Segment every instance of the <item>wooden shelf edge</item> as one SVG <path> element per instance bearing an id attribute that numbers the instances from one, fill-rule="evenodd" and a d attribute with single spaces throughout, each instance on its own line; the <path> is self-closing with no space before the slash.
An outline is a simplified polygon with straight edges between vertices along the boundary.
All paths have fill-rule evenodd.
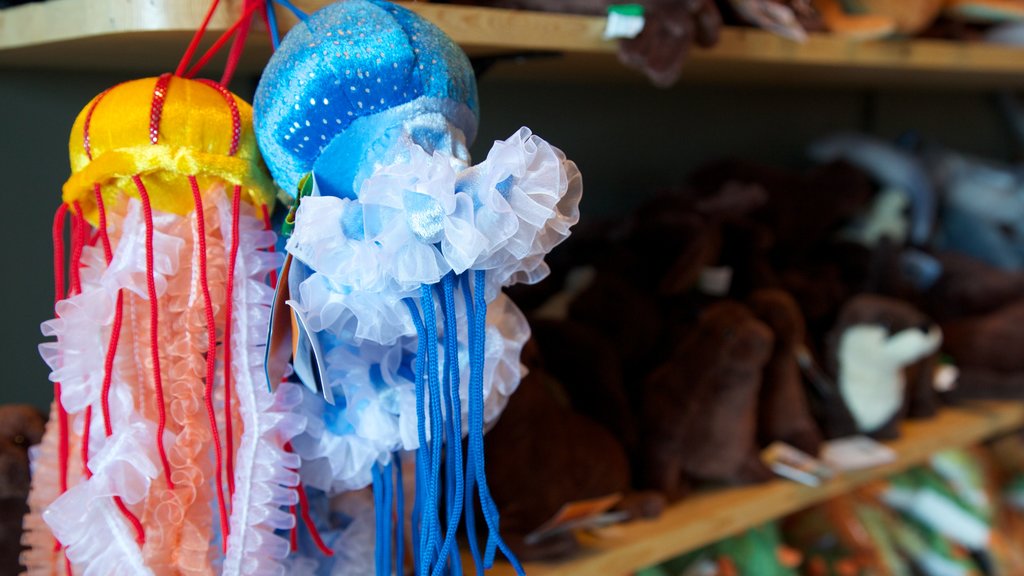
<path id="1" fill-rule="evenodd" d="M 0 10 L 0 51 L 107 36 L 145 32 L 180 32 L 183 41 L 182 51 L 196 28 L 200 25 L 209 4 L 209 0 L 50 0 L 43 3 L 32 3 Z M 605 18 L 452 5 L 431 4 L 427 2 L 397 2 L 436 24 L 467 50 L 494 49 L 510 51 L 564 51 L 578 53 L 610 53 L 615 51 L 616 43 L 602 39 Z M 210 34 L 225 31 L 241 13 L 243 0 L 223 0 L 215 11 L 208 27 Z M 310 13 L 328 4 L 331 0 L 296 0 L 292 4 Z M 282 34 L 297 22 L 288 11 L 279 10 L 279 22 Z M 267 42 L 264 36 L 254 35 L 253 41 L 261 44 Z M 258 30 L 266 30 L 258 20 L 253 23 Z"/>
<path id="2" fill-rule="evenodd" d="M 657 520 L 642 521 L 615 527 L 607 538 L 586 537 L 582 554 L 561 563 L 531 563 L 524 567 L 530 576 L 562 576 L 586 574 L 628 574 L 739 533 L 925 462 L 933 454 L 948 449 L 967 447 L 1024 425 L 1024 404 L 1004 402 L 985 402 L 944 409 L 934 419 L 905 422 L 900 439 L 887 443 L 897 452 L 897 460 L 890 465 L 843 474 L 815 489 L 780 479 L 761 485 L 717 490 L 692 496 L 672 506 Z M 498 563 L 490 574 L 501 576 L 515 574 L 508 564 Z"/>
<path id="3" fill-rule="evenodd" d="M 202 21 L 209 5 L 206 0 L 51 0 L 43 3 L 30 3 L 0 10 L 0 51 L 106 36 L 144 32 L 181 32 L 185 43 Z M 243 2 L 239 0 L 223 0 L 214 13 L 209 24 L 210 30 L 226 30 L 241 12 Z"/>
<path id="4" fill-rule="evenodd" d="M 920 79 L 963 85 L 1024 86 L 1024 50 L 1000 46 L 931 40 L 857 42 L 826 35 L 814 35 L 801 44 L 752 28 L 725 28 L 716 48 L 695 50 L 683 76 L 692 80 L 850 82 L 874 81 L 912 83 Z M 177 61 L 206 11 L 208 0 L 54 0 L 0 10 L 0 65 L 23 67 L 137 69 L 166 67 Z M 567 57 L 520 66 L 527 77 L 601 79 L 640 78 L 634 74 L 624 74 L 614 55 L 618 45 L 601 37 L 606 18 L 415 2 L 402 3 L 435 23 L 472 55 L 560 52 Z M 258 21 L 242 70 L 258 72 L 269 54 L 269 43 Z M 223 0 L 211 19 L 207 42 L 227 27 L 240 12 L 244 0 Z M 300 8 L 311 12 L 327 4 L 330 0 L 294 0 Z M 283 30 L 296 23 L 291 14 L 281 9 L 279 20 Z M 515 80 L 518 74 L 513 70 L 506 76 Z M 515 65 L 503 65 L 503 71 L 514 69 Z"/>

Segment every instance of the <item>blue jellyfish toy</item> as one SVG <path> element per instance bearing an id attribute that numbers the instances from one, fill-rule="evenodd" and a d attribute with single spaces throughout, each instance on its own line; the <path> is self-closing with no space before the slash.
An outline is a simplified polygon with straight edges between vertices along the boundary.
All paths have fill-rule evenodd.
<path id="1" fill-rule="evenodd" d="M 498 416 L 525 373 L 518 356 L 530 333 L 525 318 L 500 288 L 519 282 L 537 282 L 546 276 L 545 254 L 566 238 L 577 219 L 582 180 L 576 167 L 561 152 L 525 128 L 494 144 L 483 162 L 471 166 L 468 149 L 475 136 L 479 116 L 475 78 L 465 53 L 439 29 L 410 11 L 381 0 L 342 0 L 306 17 L 284 38 L 261 78 L 254 102 L 258 144 L 279 187 L 294 194 L 286 226 L 288 262 L 282 272 L 267 360 L 269 385 L 279 382 L 290 354 L 295 374 L 309 389 L 301 408 L 307 419 L 307 431 L 291 443 L 302 460 L 302 482 L 331 496 L 373 487 L 374 561 L 376 574 L 403 573 L 407 550 L 418 575 L 462 574 L 456 534 L 463 524 L 478 574 L 491 566 L 499 549 L 521 574 L 522 568 L 500 537 L 498 511 L 488 489 L 484 463 L 483 431 Z M 320 573 L 357 573 L 353 551 L 360 540 L 349 532 L 326 533 L 325 542 L 339 553 L 319 563 L 297 555 Z M 415 465 L 410 547 L 406 547 L 402 462 Z M 478 504 L 486 523 L 479 535 L 474 510 Z M 294 334 L 292 346 L 281 345 L 282 333 Z"/>

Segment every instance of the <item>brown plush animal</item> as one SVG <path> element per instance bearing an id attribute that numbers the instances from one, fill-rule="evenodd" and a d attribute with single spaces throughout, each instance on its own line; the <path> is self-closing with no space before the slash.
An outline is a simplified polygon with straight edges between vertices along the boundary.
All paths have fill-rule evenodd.
<path id="1" fill-rule="evenodd" d="M 711 47 L 718 43 L 721 16 L 713 0 L 645 0 L 645 27 L 636 38 L 624 40 L 620 43 L 619 58 L 624 64 L 642 71 L 655 86 L 667 87 L 676 83 L 680 77 L 691 45 L 695 44 L 702 47 Z"/>
<path id="2" fill-rule="evenodd" d="M 850 282 L 840 265 L 835 262 L 819 258 L 801 265 L 788 267 L 779 273 L 781 287 L 793 296 L 799 304 L 806 321 L 810 348 L 820 355 L 820 345 L 834 324 L 842 306 L 861 287 L 855 282 Z"/>
<path id="3" fill-rule="evenodd" d="M 625 450 L 612 434 L 596 423 L 572 410 L 559 383 L 540 367 L 535 346 L 531 342 L 524 354 L 524 362 L 531 366 L 530 372 L 523 380 L 496 425 L 485 437 L 486 452 L 501 455 L 487 459 L 486 464 L 490 490 L 502 514 L 502 535 L 522 560 L 552 559 L 567 554 L 577 547 L 575 536 L 567 533 L 532 544 L 525 543 L 525 536 L 550 519 L 565 503 L 615 494 L 624 495 L 618 506 L 632 518 L 657 516 L 664 507 L 664 497 L 648 492 L 632 492 L 630 466 Z"/>
<path id="4" fill-rule="evenodd" d="M 853 298 L 845 305 L 829 338 L 827 349 L 828 362 L 835 376 L 841 396 L 853 419 L 857 430 L 839 431 L 848 433 L 859 432 L 878 438 L 893 438 L 898 436 L 898 423 L 907 413 L 907 398 L 936 393 L 931 387 L 931 378 L 919 378 L 914 382 L 908 382 L 906 370 L 908 366 L 936 353 L 942 341 L 942 331 L 924 314 L 904 302 L 881 296 L 863 294 Z"/>
<path id="5" fill-rule="evenodd" d="M 721 263 L 730 264 L 741 254 L 745 255 L 751 244 L 762 250 L 772 242 L 747 226 L 747 215 L 763 206 L 768 196 L 761 186 L 726 181 L 720 187 L 709 190 L 684 189 L 667 191 L 637 210 L 625 243 L 629 262 L 635 271 L 631 274 L 652 292 L 665 296 L 677 296 L 693 290 L 706 267 Z"/>
<path id="6" fill-rule="evenodd" d="M 644 28 L 635 38 L 621 40 L 619 47 L 619 58 L 623 63 L 644 73 L 653 84 L 660 87 L 672 86 L 679 78 L 691 46 L 711 47 L 717 43 L 722 22 L 714 0 L 639 0 L 638 4 L 644 6 Z M 596 15 L 605 15 L 609 6 L 616 3 L 608 0 L 560 0 L 556 2 L 548 0 L 455 0 L 456 3 L 472 4 L 514 9 Z"/>
<path id="7" fill-rule="evenodd" d="M 656 348 L 663 329 L 661 316 L 657 304 L 652 297 L 628 280 L 630 276 L 603 269 L 598 271 L 594 282 L 572 302 L 569 308 L 569 317 L 606 338 L 618 352 L 624 370 L 641 370 L 652 363 L 658 354 Z"/>
<path id="8" fill-rule="evenodd" d="M 957 386 L 944 396 L 949 399 L 1014 399 L 1024 397 L 1024 363 L 1018 361 L 1014 341 L 1024 341 L 1024 332 L 1018 327 L 1024 316 L 1024 273 L 1000 269 L 965 255 L 949 252 L 935 253 L 934 258 L 941 266 L 941 274 L 931 285 L 923 289 L 915 287 L 904 275 L 900 265 L 902 251 L 891 250 L 876 250 L 879 283 L 878 287 L 889 293 L 912 299 L 941 324 L 945 336 L 944 351 L 952 356 L 960 372 Z M 909 405 L 910 415 L 933 412 L 934 397 L 925 396 Z M 930 378 L 934 368 L 934 359 L 925 359 L 931 366 L 911 366 L 908 377 Z"/>
<path id="9" fill-rule="evenodd" d="M 746 298 L 753 289 L 767 287 L 781 288 L 792 294 L 800 306 L 807 323 L 810 347 L 815 350 L 833 324 L 843 302 L 862 289 L 867 273 L 868 252 L 864 247 L 834 241 L 836 234 L 860 213 L 874 195 L 873 184 L 863 171 L 846 162 L 837 161 L 803 172 L 735 159 L 725 159 L 707 163 L 689 176 L 689 186 L 699 198 L 720 195 L 730 187 L 743 186 L 762 190 L 763 201 L 729 222 L 732 228 L 726 236 L 732 245 L 722 248 L 720 260 L 734 269 L 732 297 Z"/>
<path id="10" fill-rule="evenodd" d="M 767 325 L 774 333 L 774 348 L 765 369 L 758 403 L 758 436 L 761 447 L 776 441 L 785 442 L 809 454 L 816 455 L 821 448 L 822 436 L 811 415 L 797 359 L 798 351 L 804 346 L 805 334 L 804 320 L 798 306 L 791 296 L 784 291 L 767 289 L 755 291 L 747 302 L 756 317 Z"/>
<path id="11" fill-rule="evenodd" d="M 939 353 L 932 353 L 913 363 L 906 368 L 905 372 L 907 383 L 905 417 L 912 420 L 933 418 L 936 414 L 942 403 L 939 396 L 939 389 L 937 384 L 938 372 L 942 365 Z"/>
<path id="12" fill-rule="evenodd" d="M 579 286 L 568 286 L 574 282 L 573 276 L 582 268 L 598 266 L 607 260 L 611 251 L 614 230 L 622 224 L 619 220 L 611 221 L 594 218 L 581 223 L 573 228 L 573 234 L 563 243 L 554 248 L 545 259 L 551 270 L 550 275 L 542 281 L 534 284 L 521 283 L 506 288 L 505 292 L 528 317 L 535 310 L 543 306 L 560 293 L 567 291 L 578 292 Z"/>
<path id="13" fill-rule="evenodd" d="M 947 252 L 938 254 L 938 259 L 944 270 L 936 283 L 925 296 L 925 305 L 928 311 L 941 322 L 967 316 L 974 316 L 994 312 L 1024 297 L 1024 273 L 1004 270 L 965 255 Z"/>
<path id="14" fill-rule="evenodd" d="M 873 195 L 873 188 L 867 175 L 861 170 L 843 161 L 831 162 L 803 173 L 748 161 L 726 159 L 706 164 L 691 175 L 688 183 L 702 195 L 717 194 L 730 182 L 761 187 L 766 194 L 766 202 L 749 214 L 753 220 L 766 226 L 774 238 L 776 264 L 802 260 L 805 255 L 821 243 L 828 241 L 839 228 L 862 210 Z"/>
<path id="15" fill-rule="evenodd" d="M 664 308 L 667 300 L 689 295 L 697 285 L 703 269 L 718 260 L 723 248 L 722 223 L 749 211 L 763 202 L 764 192 L 755 187 L 728 186 L 702 197 L 684 192 L 672 191 L 661 194 L 640 208 L 618 233 L 615 243 L 607 248 L 607 257 L 597 267 L 597 278 L 571 303 L 569 315 L 572 319 L 596 329 L 607 337 L 621 353 L 625 372 L 647 371 L 667 354 L 667 349 L 658 349 L 665 323 L 679 320 Z M 694 314 L 684 314 L 685 322 L 693 321 Z"/>
<path id="16" fill-rule="evenodd" d="M 623 371 L 619 352 L 602 334 L 586 326 L 571 320 L 559 321 L 531 320 L 531 331 L 544 359 L 544 368 L 561 383 L 574 410 L 598 423 L 609 431 L 621 442 L 628 453 L 632 453 L 638 447 L 638 433 L 631 402 L 623 382 Z"/>
<path id="17" fill-rule="evenodd" d="M 1024 342 L 1024 298 L 996 311 L 987 314 L 950 321 L 943 324 L 943 331 L 947 334 L 944 349 L 953 359 L 960 371 L 959 384 L 952 393 L 953 398 L 995 398 L 1024 399 L 1024 360 L 1019 353 Z"/>
<path id="18" fill-rule="evenodd" d="M 902 252 L 895 250 L 876 250 L 881 271 L 879 287 L 889 293 L 912 299 L 920 304 L 928 314 L 939 321 L 944 333 L 943 351 L 952 357 L 960 373 L 958 384 L 944 396 L 952 400 L 977 399 L 1024 399 L 1024 362 L 1019 361 L 1014 342 L 1024 342 L 1024 332 L 1018 326 L 1024 319 L 1024 273 L 1003 270 L 970 256 L 953 252 L 940 252 L 934 255 L 941 267 L 941 274 L 933 284 L 924 289 L 916 288 L 903 274 L 900 263 Z M 930 367 L 910 367 L 910 371 L 928 378 L 935 364 L 933 359 Z M 925 396 L 923 402 L 911 403 L 909 410 L 919 412 L 935 399 Z"/>
<path id="19" fill-rule="evenodd" d="M 16 574 L 20 572 L 19 556 L 22 549 L 20 542 L 23 516 L 28 512 L 27 499 L 30 486 L 30 474 L 28 449 L 41 441 L 45 426 L 45 419 L 40 411 L 28 405 L 0 405 L 0 507 L 3 511 L 0 527 L 0 574 Z"/>
<path id="20" fill-rule="evenodd" d="M 760 185 L 725 181 L 719 186 L 707 189 L 687 188 L 665 190 L 639 208 L 629 220 L 606 268 L 612 273 L 622 277 L 645 294 L 660 298 L 674 298 L 687 295 L 699 286 L 702 274 L 707 267 L 721 264 L 730 265 L 752 251 L 765 250 L 772 240 L 763 236 L 762 231 L 748 226 L 747 215 L 762 208 L 767 200 L 767 194 Z M 745 272 L 750 266 L 743 264 L 741 275 L 748 277 L 755 274 Z"/>
<path id="21" fill-rule="evenodd" d="M 870 289 L 886 295 L 910 301 L 940 323 L 994 312 L 1024 297 L 1024 273 L 999 268 L 970 256 L 955 252 L 939 252 L 930 254 L 882 242 L 872 253 Z M 939 276 L 930 282 L 926 276 L 918 273 L 919 266 L 912 265 L 915 259 L 932 259 Z"/>
<path id="22" fill-rule="evenodd" d="M 744 306 L 735 302 L 724 301 L 708 307 L 689 336 L 681 342 L 670 360 L 659 367 L 647 380 L 644 392 L 641 419 L 645 482 L 649 487 L 662 491 L 672 501 L 687 493 L 689 479 L 723 482 L 744 482 L 764 480 L 772 476 L 758 458 L 757 441 L 757 405 L 763 370 L 772 352 L 773 339 L 771 331 Z"/>

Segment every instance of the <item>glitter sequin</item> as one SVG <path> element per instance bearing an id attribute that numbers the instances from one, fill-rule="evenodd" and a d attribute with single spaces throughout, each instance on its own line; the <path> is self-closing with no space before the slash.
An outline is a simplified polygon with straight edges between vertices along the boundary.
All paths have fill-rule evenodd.
<path id="1" fill-rule="evenodd" d="M 379 130 L 369 118 L 380 116 L 389 109 L 420 101 L 424 113 L 439 112 L 463 132 L 470 142 L 475 135 L 478 110 L 475 78 L 465 53 L 433 25 L 405 9 L 379 0 L 342 0 L 324 8 L 290 31 L 266 68 L 255 97 L 255 123 L 259 146 L 276 181 L 287 191 L 293 191 L 300 177 L 311 170 L 322 151 L 328 152 L 338 135 L 363 141 Z M 314 141 L 327 144 L 321 147 L 294 145 L 296 139 L 301 142 Z M 348 127 L 358 121 L 359 129 Z"/>
<path id="2" fill-rule="evenodd" d="M 157 144 L 159 140 L 159 128 L 163 110 L 164 103 L 166 99 L 167 89 L 172 75 L 167 72 L 158 78 L 154 86 L 151 107 L 149 129 L 149 137 L 151 144 Z"/>

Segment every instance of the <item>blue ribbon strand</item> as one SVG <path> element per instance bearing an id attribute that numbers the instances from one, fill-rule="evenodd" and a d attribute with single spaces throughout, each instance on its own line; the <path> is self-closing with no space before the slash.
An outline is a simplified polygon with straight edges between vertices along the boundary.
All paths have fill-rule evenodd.
<path id="1" fill-rule="evenodd" d="M 483 437 L 484 428 L 483 417 L 484 408 L 483 389 L 483 377 L 485 359 L 486 321 L 487 302 L 485 292 L 486 273 L 482 270 L 475 270 L 473 292 L 474 306 L 472 324 L 473 328 L 470 333 L 471 345 L 470 365 L 471 371 L 471 382 L 469 388 L 469 449 L 474 459 L 474 473 L 482 511 L 489 531 L 484 560 L 485 569 L 492 568 L 496 548 L 502 551 L 519 576 L 525 576 L 525 572 L 518 560 L 500 536 L 499 528 L 500 520 L 499 513 L 490 493 L 486 478 Z"/>
<path id="2" fill-rule="evenodd" d="M 278 4 L 290 11 L 294 16 L 304 23 L 309 17 L 306 13 L 295 6 L 289 0 L 269 0 L 267 7 L 267 22 L 271 37 L 272 47 L 275 52 L 280 46 L 280 36 L 275 9 Z"/>
<path id="3" fill-rule="evenodd" d="M 449 273 L 441 281 L 441 304 L 444 326 L 444 371 L 440 372 L 438 362 L 438 330 L 432 286 L 421 285 L 420 306 L 410 298 L 403 300 L 410 312 L 418 337 L 415 383 L 417 425 L 420 447 L 416 454 L 416 498 L 413 511 L 413 551 L 418 576 L 462 575 L 461 561 L 455 541 L 461 518 L 465 514 L 468 539 L 477 575 L 492 567 L 498 549 L 504 554 L 519 576 L 526 576 L 522 566 L 500 535 L 500 516 L 486 481 L 483 438 L 484 424 L 484 400 L 483 387 L 486 341 L 486 272 L 474 271 L 472 290 L 468 273 L 459 276 Z M 455 306 L 455 290 L 461 288 L 466 308 L 470 361 L 468 450 L 463 463 L 458 334 L 458 323 Z M 438 505 L 442 443 L 448 443 L 445 455 L 446 525 L 443 539 Z M 482 556 L 478 539 L 473 496 L 478 497 L 488 533 L 485 549 Z M 431 439 L 426 439 L 426 413 L 429 396 Z M 444 406 L 448 417 L 446 422 L 441 409 L 442 383 L 439 374 L 443 374 Z M 387 511 L 391 511 L 391 500 L 388 494 Z M 401 508 L 401 484 L 399 480 L 399 504 Z M 390 557 L 390 548 L 382 551 Z"/>
<path id="4" fill-rule="evenodd" d="M 375 524 L 376 533 L 375 540 L 375 556 L 374 560 L 375 564 L 375 573 L 380 576 L 386 575 L 382 553 L 384 549 L 382 542 L 383 523 L 382 519 L 383 509 L 383 484 L 380 472 L 379 465 L 374 464 L 372 471 L 373 492 L 374 498 Z"/>
<path id="5" fill-rule="evenodd" d="M 427 554 L 429 539 L 429 530 L 423 524 L 424 505 L 428 481 L 427 476 L 430 466 L 430 451 L 426 436 L 426 427 L 424 385 L 426 377 L 426 354 L 427 342 L 426 331 L 416 303 L 409 297 L 403 300 L 410 312 L 418 337 L 417 352 L 415 366 L 415 378 L 414 391 L 416 402 L 417 428 L 419 448 L 416 452 L 416 483 L 412 522 L 414 563 L 417 576 L 423 576 L 420 566 L 420 559 Z"/>
<path id="6" fill-rule="evenodd" d="M 439 379 L 438 344 L 437 322 L 431 285 L 422 285 L 421 290 L 421 299 L 426 337 L 427 379 L 431 420 L 430 471 L 424 514 L 429 530 L 429 548 L 421 559 L 422 574 L 432 574 L 431 566 L 441 547 L 441 529 L 438 507 L 440 483 L 440 471 L 444 431 L 443 427 L 444 419 L 441 406 L 441 387 Z M 436 560 L 444 562 L 438 555 Z"/>
<path id="7" fill-rule="evenodd" d="M 396 509 L 397 527 L 396 550 L 396 561 L 397 573 L 400 575 L 404 574 L 404 545 L 405 531 L 404 512 L 405 508 L 404 503 L 404 483 L 403 478 L 402 463 L 400 454 L 396 453 L 393 456 L 393 466 L 395 470 L 396 480 Z"/>
<path id="8" fill-rule="evenodd" d="M 444 378 L 448 417 L 448 430 L 446 458 L 448 523 L 446 536 L 439 555 L 441 560 L 450 555 L 452 574 L 462 574 L 461 563 L 457 546 L 453 546 L 463 510 L 464 489 L 462 446 L 460 383 L 458 345 L 458 326 L 455 308 L 455 274 L 450 272 L 442 278 L 442 308 L 445 324 L 444 337 L 445 349 Z M 442 576 L 443 564 L 439 563 L 435 568 L 432 576 Z"/>
<path id="9" fill-rule="evenodd" d="M 465 512 L 467 537 L 477 576 L 482 576 L 484 572 L 483 567 L 483 560 L 480 550 L 477 532 L 474 500 L 475 468 L 475 459 L 473 450 L 468 450 L 465 474 Z M 459 282 L 465 304 L 468 329 L 468 338 L 472 349 L 475 330 L 475 320 L 474 307 L 470 285 L 469 273 L 459 275 Z M 469 409 L 472 411 L 472 404 Z"/>

